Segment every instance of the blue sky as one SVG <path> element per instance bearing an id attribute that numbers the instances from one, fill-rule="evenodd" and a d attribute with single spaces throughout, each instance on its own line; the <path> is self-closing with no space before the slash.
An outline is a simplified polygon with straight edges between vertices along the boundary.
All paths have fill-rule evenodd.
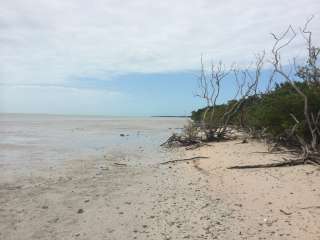
<path id="1" fill-rule="evenodd" d="M 197 78 L 194 72 L 178 72 L 176 73 L 142 74 L 133 73 L 126 75 L 120 75 L 111 80 L 105 80 L 89 78 L 74 79 L 66 82 L 63 86 L 57 85 L 48 86 L 30 85 L 6 87 L 6 90 L 1 92 L 5 99 L 11 96 L 16 96 L 14 100 L 0 106 L 10 113 L 10 109 L 15 109 L 19 112 L 32 112 L 63 114 L 80 114 L 101 115 L 124 116 L 140 116 L 163 115 L 187 115 L 194 109 L 203 106 L 202 100 L 194 96 L 197 90 Z"/>
<path id="2" fill-rule="evenodd" d="M 2 93 L 5 99 L 15 95 L 15 99 L 2 106 L 7 112 L 11 112 L 10 109 L 17 109 L 15 112 L 34 113 L 42 113 L 88 115 L 133 116 L 174 115 L 189 115 L 192 111 L 201 107 L 205 106 L 205 102 L 195 95 L 199 94 L 198 83 L 199 71 L 189 71 L 185 72 L 160 73 L 150 74 L 141 74 L 133 73 L 126 75 L 119 75 L 110 80 L 88 78 L 70 79 L 63 86 L 57 85 L 28 85 L 7 87 Z M 233 75 L 229 74 L 223 81 L 221 85 L 221 93 L 218 99 L 218 103 L 222 103 L 233 97 L 236 90 L 236 86 L 234 80 Z M 262 81 L 259 87 L 262 89 L 266 87 L 267 80 L 272 71 L 265 69 L 262 73 Z"/>
<path id="3" fill-rule="evenodd" d="M 320 39 L 320 30 L 317 26 L 319 22 L 320 12 L 320 0 L 261 0 L 226 0 L 165 0 L 161 1 L 147 0 L 68 0 L 2 0 L 0 4 L 0 112 L 113 115 L 129 116 L 178 115 L 188 114 L 205 103 L 194 96 L 197 90 L 197 75 L 199 71 L 201 54 L 207 63 L 222 61 L 227 65 L 237 62 L 241 68 L 252 64 L 254 54 L 265 50 L 269 53 L 273 43 L 269 32 L 281 32 L 291 23 L 297 30 L 313 13 L 316 19 L 310 24 L 316 44 Z M 302 39 L 298 39 L 289 47 L 285 56 L 292 57 L 303 55 L 304 45 Z M 233 79 L 226 79 L 220 102 L 226 101 L 233 93 Z"/>

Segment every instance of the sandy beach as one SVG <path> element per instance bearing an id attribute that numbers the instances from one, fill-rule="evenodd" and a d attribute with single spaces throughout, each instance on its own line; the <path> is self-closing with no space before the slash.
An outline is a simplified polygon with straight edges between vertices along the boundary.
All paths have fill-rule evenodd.
<path id="1" fill-rule="evenodd" d="M 227 167 L 235 165 L 279 161 L 291 155 L 265 153 L 268 147 L 263 143 L 251 140 L 246 144 L 240 144 L 240 140 L 216 143 L 194 150 L 177 149 L 169 151 L 149 146 L 159 146 L 162 140 L 177 128 L 183 126 L 183 120 L 158 119 L 148 124 L 154 128 L 142 127 L 136 122 L 128 128 L 112 125 L 112 131 L 106 127 L 105 120 L 98 122 L 86 122 L 73 119 L 67 126 L 64 118 L 63 130 L 57 125 L 61 119 L 50 120 L 51 132 L 41 135 L 44 139 L 51 135 L 50 142 L 37 139 L 32 134 L 49 125 L 29 120 L 28 131 L 16 120 L 2 118 L 2 134 L 9 129 L 7 124 L 15 124 L 16 128 L 11 128 L 11 137 L 1 141 L 1 168 L 2 174 L 0 178 L 0 239 L 7 240 L 56 239 L 107 240 L 122 239 L 244 239 L 320 239 L 320 170 L 314 166 L 303 166 L 267 169 L 228 170 Z M 195 157 L 204 156 L 209 158 L 163 165 L 159 163 L 169 160 Z M 68 131 L 71 142 L 79 141 L 73 149 L 65 149 L 66 141 L 61 143 L 60 137 Z M 96 136 L 111 135 L 118 141 L 111 149 L 105 147 L 110 139 L 102 140 Z M 86 143 L 81 141 L 80 134 L 85 139 L 97 142 L 88 149 Z M 31 151 L 33 158 L 25 163 L 22 158 L 28 158 Z M 16 138 L 20 135 L 24 137 L 20 143 Z M 129 135 L 124 137 L 119 136 L 119 132 Z M 10 163 L 10 159 L 16 158 L 15 163 Z M 80 121 L 82 127 L 75 126 Z M 15 135 L 15 142 L 10 142 Z M 137 131 L 140 135 L 137 141 Z M 28 145 L 26 139 L 31 141 Z"/>
<path id="2" fill-rule="evenodd" d="M 159 1 L 141 0 L 0 0 L 0 240 L 320 240 L 320 0 L 210 0 L 163 0 Z"/>

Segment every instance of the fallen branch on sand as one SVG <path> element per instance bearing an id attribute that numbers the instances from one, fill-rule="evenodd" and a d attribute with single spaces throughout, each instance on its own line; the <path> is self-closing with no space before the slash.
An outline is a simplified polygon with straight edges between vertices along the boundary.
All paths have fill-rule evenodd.
<path id="1" fill-rule="evenodd" d="M 121 163 L 113 163 L 114 165 L 121 166 L 127 166 L 127 164 Z"/>
<path id="2" fill-rule="evenodd" d="M 302 207 L 299 209 L 320 209 L 320 206 L 310 206 L 308 207 Z"/>
<path id="3" fill-rule="evenodd" d="M 289 216 L 289 215 L 293 214 L 291 212 L 287 212 L 281 209 L 280 208 L 280 212 L 284 214 Z"/>
<path id="4" fill-rule="evenodd" d="M 261 151 L 251 152 L 251 154 L 296 154 L 300 153 L 296 150 L 282 150 L 280 151 Z"/>
<path id="5" fill-rule="evenodd" d="M 238 165 L 226 168 L 229 169 L 243 169 L 262 168 L 266 168 L 281 167 L 285 167 L 301 165 L 308 164 L 319 164 L 318 162 L 310 160 L 302 159 L 298 159 L 294 160 L 286 160 L 283 162 L 273 163 L 267 164 L 263 164 L 245 165 Z"/>
<path id="6" fill-rule="evenodd" d="M 207 159 L 208 157 L 199 156 L 197 157 L 188 158 L 184 159 L 180 159 L 172 160 L 160 163 L 162 165 L 172 163 L 183 161 L 187 161 L 201 159 Z"/>

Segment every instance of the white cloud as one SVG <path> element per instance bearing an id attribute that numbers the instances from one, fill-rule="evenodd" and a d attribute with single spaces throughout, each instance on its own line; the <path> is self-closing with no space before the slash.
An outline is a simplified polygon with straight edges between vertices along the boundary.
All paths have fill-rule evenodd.
<path id="1" fill-rule="evenodd" d="M 186 70 L 198 68 L 200 54 L 205 53 L 214 59 L 227 61 L 249 62 L 253 53 L 269 47 L 272 43 L 270 32 L 280 32 L 290 24 L 301 26 L 312 13 L 318 15 L 313 22 L 314 37 L 318 42 L 320 38 L 320 30 L 316 27 L 320 17 L 320 0 L 241 0 L 164 0 L 160 1 L 142 0 L 90 0 L 2 0 L 0 4 L 0 79 L 1 83 L 20 84 L 62 84 L 69 79 L 78 76 L 87 76 L 101 78 L 108 78 L 114 74 L 137 72 L 143 73 Z M 300 49 L 294 48 L 296 53 Z"/>

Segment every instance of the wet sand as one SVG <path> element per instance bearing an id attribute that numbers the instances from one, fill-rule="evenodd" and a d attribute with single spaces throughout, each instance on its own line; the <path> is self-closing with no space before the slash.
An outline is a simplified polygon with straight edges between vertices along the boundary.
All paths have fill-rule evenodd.
<path id="1" fill-rule="evenodd" d="M 76 119 L 71 122 L 51 119 L 44 123 L 32 120 L 26 128 L 16 120 L 7 121 L 2 119 L 1 131 L 12 137 L 1 141 L 1 169 L 4 174 L 0 178 L 0 239 L 91 239 L 263 239 L 320 239 L 320 191 L 319 187 L 320 172 L 315 166 L 300 166 L 288 168 L 240 170 L 227 170 L 226 167 L 237 164 L 246 164 L 279 160 L 286 155 L 257 153 L 267 151 L 264 143 L 252 142 L 241 144 L 237 141 L 217 143 L 190 151 L 181 149 L 167 152 L 158 148 L 160 142 L 176 128 L 183 126 L 184 120 L 178 119 L 152 119 L 150 125 L 137 122 L 128 127 L 128 122 L 114 123 L 116 127 L 112 126 L 104 119 L 87 121 Z M 206 156 L 210 158 L 172 164 L 160 165 L 159 162 L 194 156 Z M 50 125 L 52 129 L 37 139 L 37 136 Z M 120 132 L 129 136 L 119 137 Z M 90 140 L 98 144 L 86 144 Z M 117 144 L 111 145 L 115 138 Z M 10 163 L 10 157 L 16 161 Z"/>

